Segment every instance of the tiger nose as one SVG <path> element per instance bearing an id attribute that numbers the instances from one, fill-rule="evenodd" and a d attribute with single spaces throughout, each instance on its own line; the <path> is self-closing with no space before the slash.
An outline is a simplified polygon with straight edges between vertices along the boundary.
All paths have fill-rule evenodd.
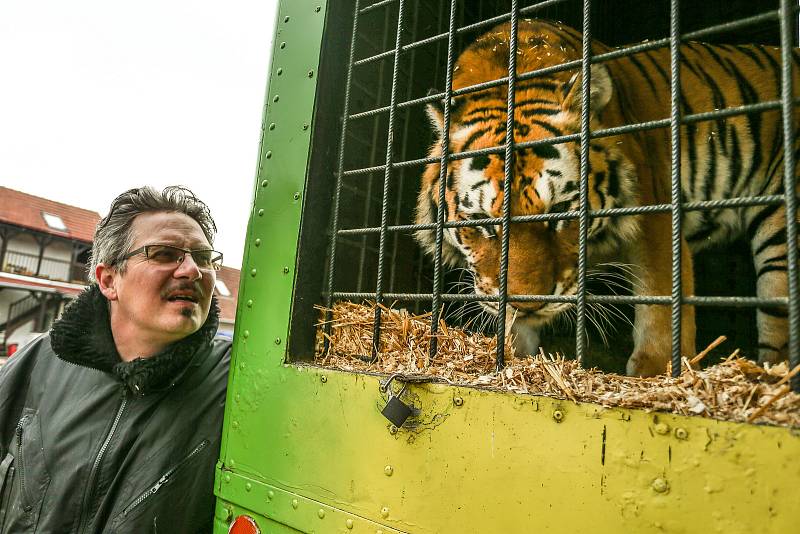
<path id="1" fill-rule="evenodd" d="M 546 301 L 525 301 L 523 302 L 516 302 L 512 303 L 513 306 L 521 311 L 536 311 L 542 308 L 548 304 Z M 554 295 L 556 288 L 556 284 L 554 283 L 549 293 L 543 294 L 541 295 Z M 530 293 L 531 295 L 535 295 L 537 293 Z"/>

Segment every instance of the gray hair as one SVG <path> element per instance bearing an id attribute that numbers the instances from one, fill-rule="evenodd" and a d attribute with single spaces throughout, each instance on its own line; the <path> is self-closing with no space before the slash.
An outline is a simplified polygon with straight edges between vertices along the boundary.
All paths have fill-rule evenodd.
<path id="1" fill-rule="evenodd" d="M 180 186 L 168 186 L 160 192 L 149 186 L 128 190 L 114 199 L 107 215 L 99 221 L 95 231 L 88 275 L 90 282 L 96 282 L 95 271 L 98 264 L 115 265 L 120 272 L 124 272 L 126 263 L 124 257 L 133 245 L 135 237 L 132 231 L 133 220 L 140 214 L 148 212 L 174 212 L 186 214 L 197 222 L 208 241 L 212 246 L 217 229 L 207 205 L 197 198 L 190 189 Z"/>

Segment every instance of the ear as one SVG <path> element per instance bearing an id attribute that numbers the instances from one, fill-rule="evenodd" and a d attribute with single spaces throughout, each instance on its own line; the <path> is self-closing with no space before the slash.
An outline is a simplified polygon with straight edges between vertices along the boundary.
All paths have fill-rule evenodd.
<path id="1" fill-rule="evenodd" d="M 95 272 L 95 277 L 98 283 L 99 288 L 103 295 L 110 301 L 114 301 L 118 299 L 118 296 L 115 284 L 118 274 L 116 269 L 103 263 L 97 265 Z"/>
<path id="2" fill-rule="evenodd" d="M 441 138 L 444 127 L 444 99 L 440 100 L 435 100 L 426 106 L 426 112 L 433 128 L 439 138 Z M 451 98 L 450 105 L 450 116 L 452 117 L 459 103 L 462 99 Z M 428 90 L 428 96 L 440 93 L 437 89 L 432 88 Z"/>
<path id="3" fill-rule="evenodd" d="M 591 65 L 590 109 L 592 114 L 597 115 L 603 110 L 610 100 L 613 92 L 613 86 L 610 75 L 606 66 L 601 64 Z M 580 110 L 581 102 L 581 96 L 582 76 L 577 72 L 562 88 L 564 96 L 562 106 L 566 109 L 570 109 L 576 112 Z"/>

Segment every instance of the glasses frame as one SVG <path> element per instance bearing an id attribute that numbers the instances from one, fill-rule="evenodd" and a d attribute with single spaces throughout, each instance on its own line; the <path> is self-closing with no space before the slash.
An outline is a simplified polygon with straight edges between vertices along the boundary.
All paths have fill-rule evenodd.
<path id="1" fill-rule="evenodd" d="M 149 249 L 151 247 L 167 247 L 176 250 L 182 251 L 183 253 L 176 262 L 176 267 L 182 264 L 187 253 L 191 255 L 194 261 L 194 253 L 205 252 L 212 252 L 211 267 L 202 267 L 198 264 L 198 269 L 205 271 L 220 271 L 222 266 L 223 254 L 220 252 L 209 248 L 199 249 L 188 249 L 168 244 L 153 243 L 141 247 L 125 254 L 120 261 L 126 260 L 136 255 L 143 254 L 147 260 L 151 260 Z"/>

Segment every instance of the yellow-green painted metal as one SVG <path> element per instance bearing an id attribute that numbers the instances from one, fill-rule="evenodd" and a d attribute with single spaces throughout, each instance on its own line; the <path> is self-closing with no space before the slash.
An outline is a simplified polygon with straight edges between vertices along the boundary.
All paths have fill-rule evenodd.
<path id="1" fill-rule="evenodd" d="M 387 399 L 379 388 L 379 377 L 284 363 L 301 206 L 308 159 L 319 55 L 327 5 L 323 2 L 287 0 L 280 3 L 254 200 L 243 267 L 221 456 L 216 475 L 215 533 L 226 533 L 231 520 L 243 512 L 255 518 L 264 533 L 315 532 L 423 532 L 689 533 L 698 532 L 784 533 L 800 531 L 795 511 L 800 507 L 800 435 L 789 429 L 714 421 L 705 418 L 658 414 L 442 384 L 409 384 L 402 399 L 419 411 L 401 429 L 394 428 L 379 414 Z"/>

